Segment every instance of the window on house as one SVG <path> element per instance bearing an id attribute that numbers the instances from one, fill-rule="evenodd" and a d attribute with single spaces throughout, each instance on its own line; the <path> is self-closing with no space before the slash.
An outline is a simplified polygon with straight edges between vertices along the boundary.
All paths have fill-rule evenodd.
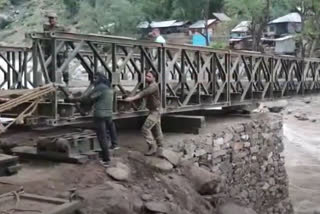
<path id="1" fill-rule="evenodd" d="M 269 28 L 269 32 L 274 32 L 275 30 L 275 26 L 270 26 Z"/>

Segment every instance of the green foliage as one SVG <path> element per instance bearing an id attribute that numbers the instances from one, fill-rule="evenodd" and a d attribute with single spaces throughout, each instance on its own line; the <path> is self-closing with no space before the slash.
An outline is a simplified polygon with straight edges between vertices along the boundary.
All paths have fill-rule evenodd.
<path id="1" fill-rule="evenodd" d="M 20 4 L 26 1 L 24 0 L 10 0 L 11 4 L 16 5 Z"/>
<path id="2" fill-rule="evenodd" d="M 297 12 L 301 15 L 302 19 L 302 31 L 298 37 L 299 45 L 300 49 L 299 54 L 302 57 L 307 57 L 312 56 L 316 45 L 320 39 L 320 0 L 282 0 L 286 6 L 291 11 Z"/>
<path id="3" fill-rule="evenodd" d="M 66 12 L 70 18 L 75 17 L 70 23 L 80 23 L 76 26 L 82 31 L 95 33 L 102 32 L 117 34 L 128 34 L 135 33 L 137 24 L 141 21 L 151 21 L 156 20 L 156 21 L 172 19 L 196 21 L 194 20 L 204 19 L 204 11 L 208 1 L 209 1 L 209 18 L 213 11 L 221 11 L 224 0 L 197 0 L 198 1 L 190 0 L 63 0 Z"/>
<path id="4" fill-rule="evenodd" d="M 185 20 L 195 21 L 201 19 L 203 20 L 205 7 L 208 5 L 208 0 L 175 0 L 173 3 L 173 8 L 174 8 L 172 16 L 174 18 Z M 220 0 L 209 0 L 209 19 L 212 13 L 212 12 L 219 11 L 222 9 L 224 1 Z"/>
<path id="5" fill-rule="evenodd" d="M 218 41 L 214 42 L 209 46 L 215 49 L 224 49 L 228 48 L 228 43 L 226 42 L 221 41 Z"/>
<path id="6" fill-rule="evenodd" d="M 274 1 L 272 2 L 271 15 L 272 18 L 277 18 L 277 17 L 285 15 L 291 12 L 292 12 L 292 7 L 286 2 L 289 0 L 280 0 L 278 1 Z"/>
<path id="7" fill-rule="evenodd" d="M 63 0 L 63 2 L 65 6 L 67 11 L 68 11 L 69 15 L 73 16 L 77 14 L 78 14 L 79 10 L 80 10 L 80 6 L 81 0 Z"/>
<path id="8" fill-rule="evenodd" d="M 119 35 L 134 32 L 138 23 L 140 19 L 140 13 L 139 9 L 135 6 L 128 0 L 95 0 L 93 5 L 91 2 L 83 1 L 81 2 L 78 17 L 80 25 L 80 30 L 84 32 L 95 33 L 101 32 L 101 30 L 106 29 L 110 26 L 112 26 L 114 32 L 108 32 L 111 33 L 117 34 Z"/>
<path id="9" fill-rule="evenodd" d="M 137 6 L 141 11 L 143 15 L 146 20 L 161 20 L 170 18 L 173 11 L 173 0 L 137 0 L 136 3 Z"/>
<path id="10" fill-rule="evenodd" d="M 226 0 L 225 6 L 231 15 L 238 19 L 243 19 L 251 21 L 250 31 L 253 39 L 252 46 L 252 50 L 260 50 L 260 42 L 262 37 L 263 31 L 267 25 L 268 21 L 270 20 L 271 12 L 271 6 L 272 2 L 278 0 Z"/>
<path id="11" fill-rule="evenodd" d="M 254 22 L 257 22 L 263 20 L 269 14 L 265 14 L 268 1 L 269 0 L 226 0 L 225 5 L 226 10 L 230 13 L 229 14 L 242 19 L 250 20 Z"/>
<path id="12" fill-rule="evenodd" d="M 2 9 L 10 3 L 8 0 L 0 0 L 0 9 Z"/>

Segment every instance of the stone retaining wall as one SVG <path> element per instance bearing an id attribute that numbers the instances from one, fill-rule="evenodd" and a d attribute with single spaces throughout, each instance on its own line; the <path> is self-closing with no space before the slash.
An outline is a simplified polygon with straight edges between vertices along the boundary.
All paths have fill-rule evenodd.
<path id="1" fill-rule="evenodd" d="M 209 171 L 219 178 L 204 186 L 200 193 L 207 197 L 211 198 L 213 203 L 222 204 L 230 200 L 242 206 L 253 208 L 258 214 L 271 213 L 293 213 L 293 209 L 289 199 L 288 186 L 288 178 L 286 173 L 284 156 L 282 154 L 284 147 L 282 140 L 282 120 L 280 116 L 271 114 L 264 114 L 243 122 L 227 127 L 222 131 L 214 131 L 213 129 L 211 133 L 182 140 L 174 150 L 183 153 L 183 160 L 192 160 L 202 168 Z"/>

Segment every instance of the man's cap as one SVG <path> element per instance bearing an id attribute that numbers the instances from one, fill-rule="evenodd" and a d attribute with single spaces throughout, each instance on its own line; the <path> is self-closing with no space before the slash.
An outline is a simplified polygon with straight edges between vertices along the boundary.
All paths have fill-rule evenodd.
<path id="1" fill-rule="evenodd" d="M 48 12 L 46 15 L 46 17 L 51 18 L 57 18 L 57 14 L 53 12 Z"/>

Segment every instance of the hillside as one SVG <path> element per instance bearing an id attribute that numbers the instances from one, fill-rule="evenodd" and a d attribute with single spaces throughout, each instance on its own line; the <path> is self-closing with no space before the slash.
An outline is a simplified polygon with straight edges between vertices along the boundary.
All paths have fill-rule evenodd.
<path id="1" fill-rule="evenodd" d="M 59 17 L 59 22 L 63 24 L 67 24 L 64 9 L 64 5 L 61 1 L 39 0 L 0 0 L 0 43 L 8 45 L 28 45 L 29 41 L 25 40 L 25 33 L 33 31 L 38 31 L 42 30 L 42 25 L 46 20 L 44 16 L 47 11 L 54 11 L 58 13 Z"/>

